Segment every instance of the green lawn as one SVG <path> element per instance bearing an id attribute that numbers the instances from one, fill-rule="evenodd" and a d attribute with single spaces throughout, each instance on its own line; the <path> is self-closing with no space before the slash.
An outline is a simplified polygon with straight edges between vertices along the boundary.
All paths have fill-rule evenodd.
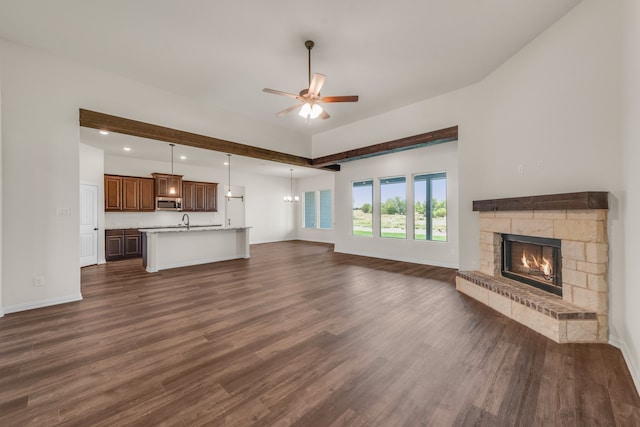
<path id="1" fill-rule="evenodd" d="M 407 238 L 406 227 L 406 219 L 404 215 L 382 215 L 381 222 L 382 228 L 381 237 L 388 238 L 398 238 L 403 239 Z M 372 228 L 373 216 L 371 213 L 364 213 L 360 210 L 353 210 L 353 226 L 352 235 L 371 237 L 373 236 Z M 433 225 L 434 229 L 432 237 L 432 241 L 447 241 L 447 235 L 446 218 L 435 218 Z M 423 216 L 415 218 L 416 227 L 414 240 L 426 240 L 426 224 Z"/>

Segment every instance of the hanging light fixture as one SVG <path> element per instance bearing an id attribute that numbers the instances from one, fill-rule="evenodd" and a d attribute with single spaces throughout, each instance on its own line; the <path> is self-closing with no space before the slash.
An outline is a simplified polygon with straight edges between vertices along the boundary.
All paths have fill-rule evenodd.
<path id="1" fill-rule="evenodd" d="M 298 114 L 302 117 L 306 119 L 314 119 L 318 117 L 323 111 L 322 107 L 316 103 L 305 103 L 301 108 Z"/>
<path id="2" fill-rule="evenodd" d="M 297 202 L 299 201 L 299 197 L 296 195 L 297 196 L 292 196 L 293 194 L 293 189 L 292 191 L 293 183 L 293 179 L 292 177 L 293 169 L 290 169 L 290 193 L 289 195 L 284 197 L 284 201 L 287 202 Z"/>
<path id="3" fill-rule="evenodd" d="M 231 175 L 231 164 L 230 157 L 231 159 L 231 154 L 227 154 L 228 160 L 227 159 L 228 175 L 228 189 L 227 193 L 225 197 L 228 201 L 229 200 L 233 198 L 238 198 L 242 200 L 243 201 L 244 196 L 234 196 L 232 195 L 231 186 L 230 173 Z"/>
<path id="4" fill-rule="evenodd" d="M 169 188 L 168 193 L 172 195 L 176 194 L 175 182 L 174 177 L 174 148 L 175 144 L 171 143 L 170 142 L 171 150 L 171 179 L 170 183 L 171 185 Z"/>
<path id="5" fill-rule="evenodd" d="M 227 163 L 228 171 L 228 191 L 226 196 L 227 198 L 231 198 L 232 196 L 230 181 L 231 162 L 230 163 L 231 154 L 227 154 L 228 159 Z"/>

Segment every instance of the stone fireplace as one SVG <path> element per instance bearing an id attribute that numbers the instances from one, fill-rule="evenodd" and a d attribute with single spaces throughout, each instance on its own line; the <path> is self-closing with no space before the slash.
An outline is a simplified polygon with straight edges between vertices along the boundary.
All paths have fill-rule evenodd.
<path id="1" fill-rule="evenodd" d="M 607 227 L 608 193 L 604 192 L 583 192 L 566 194 L 474 201 L 474 211 L 480 211 L 480 271 L 458 272 L 456 280 L 457 289 L 509 317 L 558 342 L 607 342 L 608 335 L 607 320 L 608 310 L 607 287 L 608 256 Z"/>

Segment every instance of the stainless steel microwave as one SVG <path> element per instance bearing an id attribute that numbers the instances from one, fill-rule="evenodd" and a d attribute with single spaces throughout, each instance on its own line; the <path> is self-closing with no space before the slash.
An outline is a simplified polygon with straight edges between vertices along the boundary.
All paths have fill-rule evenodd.
<path id="1" fill-rule="evenodd" d="M 156 197 L 156 211 L 182 211 L 182 198 L 166 197 Z"/>

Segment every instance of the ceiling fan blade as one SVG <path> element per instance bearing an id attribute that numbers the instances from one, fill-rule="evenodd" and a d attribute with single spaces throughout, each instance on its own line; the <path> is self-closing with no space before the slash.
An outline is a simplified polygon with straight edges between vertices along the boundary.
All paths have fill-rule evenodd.
<path id="1" fill-rule="evenodd" d="M 266 88 L 265 89 L 264 87 L 263 92 L 279 95 L 280 95 L 296 99 L 300 99 L 300 96 L 298 95 L 293 94 L 277 90 Z"/>
<path id="2" fill-rule="evenodd" d="M 308 94 L 313 97 L 317 97 L 326 79 L 326 76 L 322 74 L 315 73 L 310 83 L 309 89 L 308 90 Z"/>
<path id="3" fill-rule="evenodd" d="M 356 94 L 352 96 L 329 96 L 320 98 L 320 101 L 327 103 L 340 102 L 357 102 L 359 98 Z"/>
<path id="4" fill-rule="evenodd" d="M 323 110 L 321 114 L 318 117 L 322 119 L 326 119 L 330 118 L 330 115 L 325 111 L 327 110 Z"/>
<path id="5" fill-rule="evenodd" d="M 281 116 L 286 114 L 299 108 L 305 104 L 299 104 L 287 108 L 275 114 L 278 116 Z"/>

